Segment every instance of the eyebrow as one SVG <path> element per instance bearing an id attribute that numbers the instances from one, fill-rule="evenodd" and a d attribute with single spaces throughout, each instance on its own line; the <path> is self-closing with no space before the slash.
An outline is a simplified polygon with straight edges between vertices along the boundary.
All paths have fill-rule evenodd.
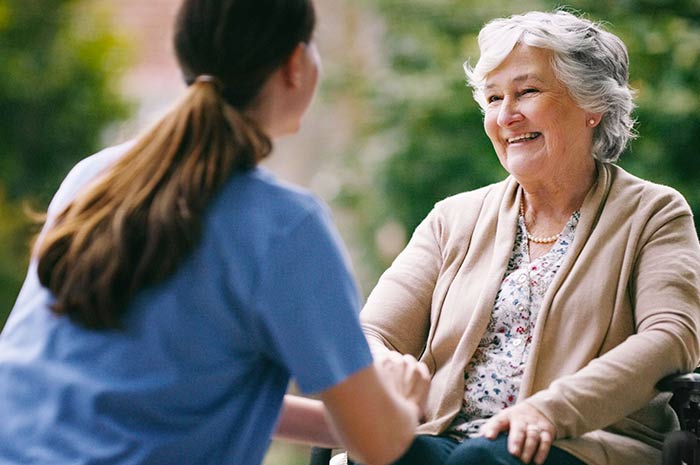
<path id="1" fill-rule="evenodd" d="M 540 79 L 538 75 L 531 73 L 527 73 L 519 75 L 512 79 L 512 82 L 521 82 L 526 81 L 531 79 L 540 82 L 538 83 L 542 83 L 545 82 L 541 79 Z M 496 87 L 496 85 L 494 84 L 488 84 L 483 87 L 487 90 Z"/>

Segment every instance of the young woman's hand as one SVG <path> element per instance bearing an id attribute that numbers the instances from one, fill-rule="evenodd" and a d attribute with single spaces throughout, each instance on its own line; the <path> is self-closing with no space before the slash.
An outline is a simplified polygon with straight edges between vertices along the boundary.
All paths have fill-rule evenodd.
<path id="1" fill-rule="evenodd" d="M 500 412 L 489 419 L 481 428 L 481 434 L 488 439 L 495 439 L 501 432 L 508 432 L 508 449 L 511 454 L 517 457 L 524 463 L 529 463 L 533 460 L 536 465 L 541 465 L 547 457 L 556 436 L 556 431 L 554 425 L 536 409 L 526 402 L 521 402 Z"/>
<path id="2" fill-rule="evenodd" d="M 394 462 L 408 449 L 415 435 L 415 430 L 423 414 L 429 387 L 429 371 L 423 363 L 419 363 L 414 357 L 394 353 L 386 355 L 376 355 L 374 364 L 349 377 L 344 381 L 320 394 L 328 412 L 332 436 L 346 447 L 349 454 L 360 463 L 371 465 L 386 465 Z"/>
<path id="3" fill-rule="evenodd" d="M 420 417 L 423 417 L 428 395 L 430 379 L 430 374 L 427 366 L 423 363 L 418 361 L 411 355 L 404 355 L 393 351 L 380 354 L 375 354 L 375 366 L 382 380 L 387 383 L 389 388 L 394 390 L 407 400 L 415 404 L 418 409 Z"/>

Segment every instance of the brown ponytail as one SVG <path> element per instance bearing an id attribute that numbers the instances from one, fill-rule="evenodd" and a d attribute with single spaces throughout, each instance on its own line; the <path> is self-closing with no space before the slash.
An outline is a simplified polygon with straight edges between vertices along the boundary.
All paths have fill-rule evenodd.
<path id="1" fill-rule="evenodd" d="M 115 327 L 127 301 L 140 288 L 159 281 L 170 274 L 198 241 L 201 215 L 208 201 L 234 170 L 250 168 L 269 153 L 271 146 L 268 139 L 231 106 L 225 104 L 212 84 L 199 82 L 193 85 L 181 104 L 150 131 L 101 178 L 62 212 L 52 228 L 48 230 L 40 246 L 38 273 L 42 284 L 52 290 L 56 298 L 53 309 L 56 313 L 69 315 L 86 326 L 93 328 Z"/>
<path id="2" fill-rule="evenodd" d="M 281 64 L 299 42 L 309 40 L 315 22 L 310 0 L 185 0 L 178 15 L 175 42 L 179 60 L 190 89 L 180 104 L 147 133 L 102 176 L 97 179 L 58 215 L 43 237 L 38 249 L 38 273 L 41 283 L 53 292 L 55 299 L 52 309 L 87 327 L 96 329 L 117 328 L 129 301 L 139 289 L 158 282 L 169 276 L 199 241 L 202 215 L 209 201 L 234 171 L 250 169 L 271 152 L 270 139 L 245 115 L 244 108 L 252 101 L 269 74 Z M 216 79 L 194 79 L 201 74 L 214 75 Z"/>

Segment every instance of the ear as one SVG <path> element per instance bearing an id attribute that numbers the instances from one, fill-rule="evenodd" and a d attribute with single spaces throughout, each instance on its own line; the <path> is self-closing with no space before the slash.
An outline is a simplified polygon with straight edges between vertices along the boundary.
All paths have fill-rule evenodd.
<path id="1" fill-rule="evenodd" d="M 304 43 L 299 43 L 294 49 L 290 55 L 281 67 L 281 71 L 285 84 L 294 89 L 301 87 L 302 83 L 304 60 L 306 51 L 306 47 Z"/>

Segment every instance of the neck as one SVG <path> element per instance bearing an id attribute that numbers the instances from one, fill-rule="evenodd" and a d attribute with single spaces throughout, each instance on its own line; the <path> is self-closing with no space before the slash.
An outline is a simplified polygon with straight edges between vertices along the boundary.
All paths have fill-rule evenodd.
<path id="1" fill-rule="evenodd" d="M 581 176 L 581 171 L 577 169 L 578 175 L 572 176 L 568 173 L 553 177 L 551 181 L 545 182 L 522 182 L 524 211 L 528 216 L 539 217 L 560 218 L 564 217 L 568 219 L 573 212 L 579 209 L 590 189 L 597 179 L 597 169 L 594 161 L 590 165 Z"/>
<path id="2" fill-rule="evenodd" d="M 533 236 L 540 238 L 550 238 L 560 233 L 566 223 L 574 212 L 579 210 L 588 192 L 595 182 L 598 175 L 594 162 L 592 168 L 585 176 L 580 176 L 565 185 L 561 183 L 532 185 L 523 183 L 521 186 L 523 190 L 521 200 L 521 210 L 528 232 Z"/>

